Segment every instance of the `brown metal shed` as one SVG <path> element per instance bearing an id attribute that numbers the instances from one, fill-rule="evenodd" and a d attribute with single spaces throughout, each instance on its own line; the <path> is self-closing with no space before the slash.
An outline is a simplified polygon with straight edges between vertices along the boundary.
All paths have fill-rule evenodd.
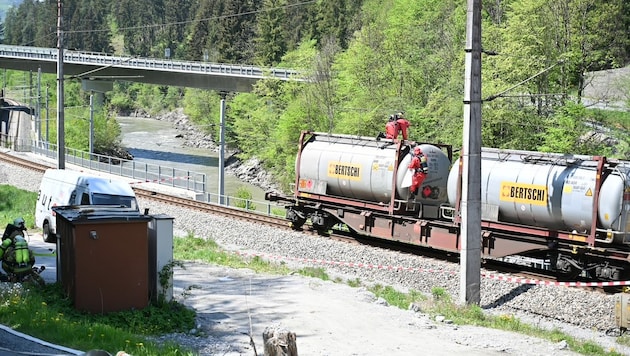
<path id="1" fill-rule="evenodd" d="M 57 230 L 58 276 L 66 294 L 72 299 L 76 309 L 93 313 L 104 313 L 116 311 L 145 308 L 149 302 L 149 256 L 148 223 L 152 218 L 148 215 L 143 215 L 137 210 L 116 206 L 82 205 L 84 206 L 65 206 L 53 208 L 57 221 Z"/>

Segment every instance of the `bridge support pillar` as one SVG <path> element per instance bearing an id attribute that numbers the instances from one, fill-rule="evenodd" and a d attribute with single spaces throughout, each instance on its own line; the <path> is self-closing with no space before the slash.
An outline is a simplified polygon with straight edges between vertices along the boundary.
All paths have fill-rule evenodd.
<path id="1" fill-rule="evenodd" d="M 113 81 L 100 80 L 96 80 L 82 79 L 82 88 L 84 91 L 93 92 L 94 94 L 94 105 L 101 107 L 103 105 L 104 97 L 104 93 L 108 91 L 113 91 Z"/>

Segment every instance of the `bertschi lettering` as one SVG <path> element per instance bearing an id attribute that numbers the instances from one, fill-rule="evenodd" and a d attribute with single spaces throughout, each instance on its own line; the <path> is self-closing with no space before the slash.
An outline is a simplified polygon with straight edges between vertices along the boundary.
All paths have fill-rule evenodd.
<path id="1" fill-rule="evenodd" d="M 358 167 L 349 166 L 345 165 L 335 165 L 335 174 L 338 175 L 354 177 L 359 177 L 360 175 L 360 168 Z"/>
<path id="2" fill-rule="evenodd" d="M 545 190 L 541 189 L 530 188 L 520 187 L 511 187 L 510 193 L 510 197 L 516 199 L 523 199 L 537 201 L 545 201 L 546 197 Z"/>

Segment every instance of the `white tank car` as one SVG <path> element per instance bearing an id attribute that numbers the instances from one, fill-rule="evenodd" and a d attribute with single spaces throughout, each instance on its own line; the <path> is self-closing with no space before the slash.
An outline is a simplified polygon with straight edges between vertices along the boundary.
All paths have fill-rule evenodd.
<path id="1" fill-rule="evenodd" d="M 409 196 L 409 188 L 402 185 L 411 159 L 408 146 L 403 145 L 400 154 L 397 150 L 398 145 L 391 140 L 378 141 L 374 138 L 343 135 L 330 135 L 323 133 L 315 133 L 305 145 L 296 163 L 296 170 L 299 174 L 298 190 L 302 191 L 387 204 L 391 201 L 391 196 L 395 186 L 396 199 L 408 200 Z M 422 203 L 438 204 L 447 202 L 446 186 L 451 163 L 446 153 L 436 146 L 421 143 L 420 148 L 427 157 L 429 172 L 423 184 L 432 194 L 426 198 L 417 197 Z M 398 167 L 394 177 L 396 164 Z M 397 161 L 399 154 L 401 158 Z"/>
<path id="2" fill-rule="evenodd" d="M 594 202 L 598 160 L 591 156 L 548 154 L 536 152 L 490 149 L 484 148 L 482 152 L 481 173 L 482 215 L 485 220 L 503 221 L 541 227 L 556 230 L 573 231 L 583 233 L 592 229 Z M 630 165 L 621 163 L 611 168 L 605 168 L 599 199 L 596 206 L 598 219 L 596 228 L 616 231 L 616 235 L 623 238 L 630 233 Z M 448 200 L 453 207 L 457 199 L 458 165 L 454 165 L 451 170 L 448 182 Z"/>

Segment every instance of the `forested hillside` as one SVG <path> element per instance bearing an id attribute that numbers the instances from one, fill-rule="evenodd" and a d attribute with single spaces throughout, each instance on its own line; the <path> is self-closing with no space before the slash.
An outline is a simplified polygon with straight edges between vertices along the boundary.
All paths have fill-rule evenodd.
<path id="1" fill-rule="evenodd" d="M 450 0 L 131 0 L 63 0 L 65 41 L 67 48 L 161 58 L 168 47 L 173 59 L 200 60 L 298 68 L 316 80 L 310 84 L 261 82 L 253 93 L 231 93 L 228 103 L 228 141 L 246 156 L 256 155 L 278 172 L 292 172 L 297 138 L 302 129 L 374 136 L 382 130 L 388 114 L 404 110 L 412 123 L 412 139 L 461 145 L 463 110 L 464 51 L 467 2 Z M 483 0 L 483 142 L 484 146 L 573 153 L 602 154 L 630 158 L 630 114 L 591 110 L 581 104 L 588 71 L 621 67 L 630 63 L 630 1 L 620 0 Z M 218 117 L 218 97 L 216 93 L 178 88 L 159 88 L 120 82 L 108 99 L 112 108 L 145 109 L 154 113 L 182 105 L 191 118 L 216 132 Z M 56 47 L 56 2 L 26 0 L 8 13 L 5 23 L 5 43 L 49 47 Z M 612 122 L 614 145 L 606 145 L 589 134 L 585 121 Z M 630 100 L 630 78 L 622 90 Z"/>

